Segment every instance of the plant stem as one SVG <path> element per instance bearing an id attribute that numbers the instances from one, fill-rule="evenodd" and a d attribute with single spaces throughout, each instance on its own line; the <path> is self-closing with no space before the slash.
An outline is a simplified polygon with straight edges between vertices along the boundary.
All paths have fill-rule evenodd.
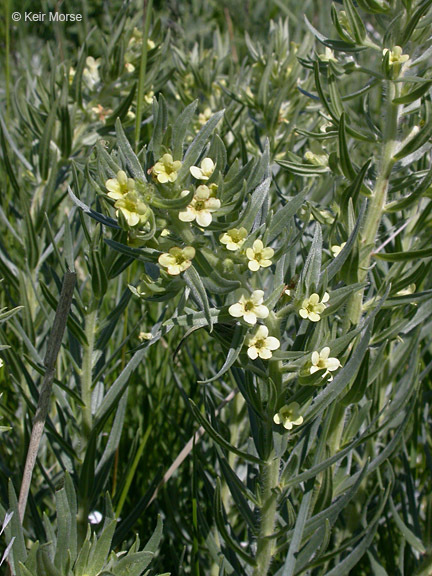
<path id="1" fill-rule="evenodd" d="M 252 576 L 267 576 L 270 566 L 275 549 L 275 540 L 269 537 L 274 533 L 276 520 L 277 508 L 277 493 L 276 489 L 279 484 L 280 457 L 275 457 L 274 451 L 272 450 L 266 461 L 260 468 L 261 494 L 262 505 L 260 511 L 261 516 L 259 533 L 257 541 L 256 566 Z M 281 362 L 271 361 L 269 368 L 269 375 L 276 387 L 278 398 L 282 393 L 282 381 Z M 280 340 L 280 320 L 272 313 L 270 313 L 267 322 L 271 334 Z M 272 418 L 274 413 L 271 413 L 268 427 L 264 426 L 265 434 L 270 434 L 269 443 L 273 447 Z M 269 407 L 270 411 L 274 410 L 274 406 Z"/>
<path id="2" fill-rule="evenodd" d="M 393 103 L 393 99 L 398 96 L 398 85 L 389 79 L 387 83 L 387 95 L 384 121 L 383 146 L 379 170 L 372 197 L 369 202 L 361 239 L 361 254 L 364 250 L 364 254 L 361 258 L 359 269 L 359 282 L 364 281 L 367 275 L 375 242 L 387 197 L 390 175 L 395 162 L 393 158 L 397 147 L 397 136 L 400 106 Z M 358 324 L 361 316 L 364 290 L 362 290 L 351 297 L 348 307 L 348 315 L 353 324 Z"/>
<path id="3" fill-rule="evenodd" d="M 141 122 L 143 109 L 144 87 L 145 83 L 147 59 L 147 41 L 149 33 L 153 0 L 143 0 L 143 18 L 145 22 L 144 27 L 144 31 L 142 39 L 142 48 L 140 66 L 137 100 L 135 131 L 135 151 L 138 152 L 141 127 Z"/>
<path id="4" fill-rule="evenodd" d="M 260 529 L 257 541 L 256 566 L 252 576 L 267 576 L 275 548 L 274 539 L 270 538 L 274 531 L 277 508 L 277 494 L 275 489 L 278 485 L 279 477 L 280 458 L 276 458 L 273 454 L 261 468 L 261 474 L 262 486 L 261 497 L 262 501 Z"/>
<path id="5" fill-rule="evenodd" d="M 91 409 L 92 389 L 92 378 L 93 358 L 97 317 L 97 307 L 95 303 L 93 303 L 87 316 L 86 315 L 85 332 L 88 344 L 83 351 L 81 382 L 81 396 L 84 404 L 83 411 L 83 427 L 84 435 L 88 440 L 92 427 L 92 413 Z M 82 442 L 82 445 L 84 449 L 87 442 Z"/>

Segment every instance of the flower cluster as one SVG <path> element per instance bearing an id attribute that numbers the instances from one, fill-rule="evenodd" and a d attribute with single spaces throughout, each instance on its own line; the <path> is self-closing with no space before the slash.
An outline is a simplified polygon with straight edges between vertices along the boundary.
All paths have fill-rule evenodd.
<path id="1" fill-rule="evenodd" d="M 148 221 L 150 210 L 146 203 L 142 199 L 135 189 L 135 182 L 133 178 L 128 178 L 126 173 L 122 170 L 117 173 L 116 178 L 107 179 L 105 186 L 108 191 L 108 197 L 116 201 L 114 205 L 118 219 L 121 215 L 124 219 L 129 227 L 143 226 Z"/>

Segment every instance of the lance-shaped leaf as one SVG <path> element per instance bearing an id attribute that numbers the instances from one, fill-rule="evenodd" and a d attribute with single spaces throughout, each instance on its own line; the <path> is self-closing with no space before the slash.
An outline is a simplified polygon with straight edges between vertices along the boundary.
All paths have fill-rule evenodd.
<path id="1" fill-rule="evenodd" d="M 237 359 L 243 347 L 247 332 L 247 328 L 239 324 L 237 324 L 234 330 L 233 338 L 225 361 L 222 367 L 216 375 L 199 383 L 207 383 L 212 382 L 218 379 L 230 369 L 233 365 Z"/>

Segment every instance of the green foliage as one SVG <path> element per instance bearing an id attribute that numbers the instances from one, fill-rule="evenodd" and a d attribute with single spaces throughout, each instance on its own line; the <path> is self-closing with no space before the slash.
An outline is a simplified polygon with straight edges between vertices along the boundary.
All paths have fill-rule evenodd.
<path id="1" fill-rule="evenodd" d="M 14 576 L 136 574 L 285 576 L 348 574 L 429 574 L 432 556 L 430 478 L 431 410 L 431 75 L 430 0 L 344 0 L 327 7 L 306 1 L 301 14 L 295 2 L 152 2 L 103 5 L 95 0 L 67 10 L 85 12 L 85 23 L 25 28 L 25 23 L 2 22 L 4 71 L 0 70 L 0 144 L 0 276 L 1 420 L 0 491 L 4 559 Z M 41 389 L 50 369 L 45 362 L 55 311 L 62 305 L 61 286 L 66 270 L 76 271 L 77 281 L 56 366 L 44 432 L 32 478 L 29 502 L 21 523 L 16 488 L 21 485 L 30 436 L 38 420 Z M 8 0 L 6 13 L 23 10 L 12 0 Z"/>

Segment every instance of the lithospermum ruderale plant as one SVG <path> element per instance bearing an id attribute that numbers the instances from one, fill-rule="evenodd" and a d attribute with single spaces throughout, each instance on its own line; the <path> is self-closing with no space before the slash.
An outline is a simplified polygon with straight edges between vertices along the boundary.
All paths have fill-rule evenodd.
<path id="1" fill-rule="evenodd" d="M 43 153 L 37 199 L 38 230 L 45 230 L 38 206 L 52 206 L 43 194 L 43 182 L 52 196 L 60 186 L 69 211 L 56 234 L 46 225 L 54 247 L 32 252 L 30 267 L 34 285 L 47 258 L 77 271 L 78 279 L 67 326 L 71 349 L 56 362 L 65 382 L 56 395 L 63 440 L 50 419 L 37 498 L 30 499 L 34 519 L 47 492 L 56 492 L 56 505 L 43 521 L 47 541 L 39 546 L 36 529 L 18 521 L 19 503 L 9 487 L 9 510 L 2 508 L 11 569 L 19 576 L 142 574 L 160 546 L 162 522 L 143 551 L 130 532 L 147 530 L 143 512 L 156 508 L 165 520 L 160 555 L 153 566 L 177 575 L 244 576 L 428 575 L 432 569 L 430 426 L 432 169 L 431 164 L 431 0 L 342 0 L 315 18 L 270 21 L 267 38 L 257 42 L 226 8 L 224 15 L 228 31 L 191 45 L 174 28 L 162 41 L 160 21 L 152 27 L 151 0 L 140 32 L 126 16 L 102 60 L 82 52 L 75 69 L 53 78 L 51 89 L 59 91 L 63 120 L 70 108 L 87 121 L 71 135 L 59 124 L 55 146 L 56 111 L 43 113 L 48 133 L 32 126 Z M 34 377 L 46 374 L 40 355 L 48 328 L 40 341 L 24 340 Z M 46 287 L 31 296 L 31 313 L 37 320 L 42 296 L 54 310 L 58 301 Z M 31 389 L 26 401 L 32 414 L 36 395 L 31 375 L 23 381 L 17 368 L 13 381 L 18 389 Z M 10 178 L 9 148 L 15 153 L 12 136 L 2 127 L 2 148 Z M 5 359 L 20 368 L 12 337 Z M 11 320 L 16 338 L 25 333 L 17 312 Z M 198 2 L 191 17 L 179 9 L 193 35 Z M 103 509 L 104 527 L 98 530 L 88 524 Z M 250 8 L 258 24 L 266 2 Z M 303 36 L 292 43 L 289 30 L 296 28 Z M 24 203 L 20 208 L 37 244 Z M 58 272 L 51 291 L 61 291 Z M 53 158 L 59 149 L 62 157 L 53 169 Z M 271 2 L 280 11 L 284 2 Z"/>

